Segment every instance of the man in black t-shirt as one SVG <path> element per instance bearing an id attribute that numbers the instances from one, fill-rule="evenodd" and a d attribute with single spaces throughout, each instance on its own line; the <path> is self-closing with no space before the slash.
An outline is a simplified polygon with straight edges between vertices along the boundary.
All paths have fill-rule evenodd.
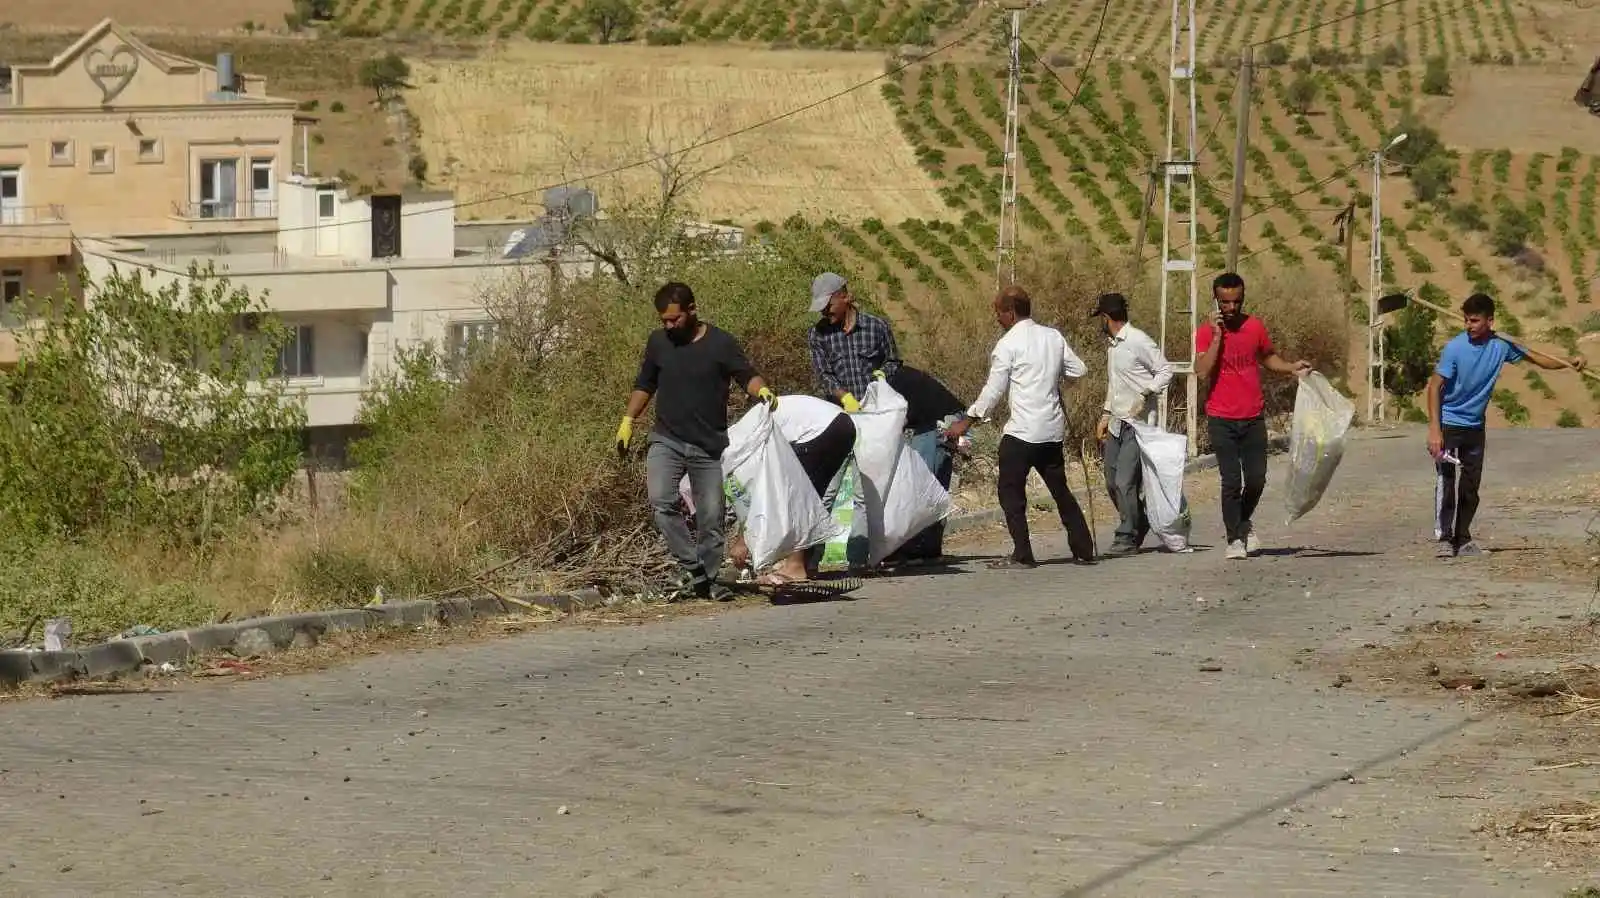
<path id="1" fill-rule="evenodd" d="M 731 600 L 731 590 L 716 581 L 725 554 L 723 473 L 720 459 L 727 446 L 727 410 L 730 378 L 750 395 L 776 407 L 776 397 L 757 373 L 732 335 L 698 319 L 694 295 L 687 285 L 671 281 L 657 292 L 654 303 L 663 327 L 648 338 L 640 368 L 616 437 L 618 453 L 625 453 L 631 441 L 633 424 L 655 397 L 656 417 L 647 456 L 647 485 L 654 521 L 683 570 L 679 588 L 702 597 Z M 680 506 L 678 484 L 688 474 L 696 511 L 697 538 L 690 534 Z"/>

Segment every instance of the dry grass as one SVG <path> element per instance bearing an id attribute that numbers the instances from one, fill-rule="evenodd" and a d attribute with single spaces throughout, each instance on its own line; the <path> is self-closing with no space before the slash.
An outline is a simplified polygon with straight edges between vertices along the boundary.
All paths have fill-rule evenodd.
<path id="1" fill-rule="evenodd" d="M 429 168 L 471 203 L 637 161 L 648 142 L 679 147 L 768 119 L 810 101 L 819 100 L 882 72 L 882 58 L 873 54 L 765 51 L 729 48 L 580 47 L 518 44 L 500 46 L 478 59 L 441 62 L 415 58 L 411 108 L 420 116 Z M 888 220 L 939 216 L 944 208 L 929 177 L 921 171 L 880 92 L 868 87 L 817 109 L 707 148 L 699 158 L 708 166 L 723 166 L 702 182 L 695 202 L 703 218 L 778 221 L 795 212 L 848 219 L 876 216 Z M 480 218 L 528 212 L 536 197 L 477 206 L 469 214 Z M 651 191 L 653 173 L 642 167 L 623 182 L 630 190 Z"/>

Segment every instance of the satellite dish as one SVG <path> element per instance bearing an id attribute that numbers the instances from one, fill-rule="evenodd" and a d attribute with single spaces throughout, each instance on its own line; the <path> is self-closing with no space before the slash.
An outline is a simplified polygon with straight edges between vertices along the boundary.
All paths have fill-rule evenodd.
<path id="1" fill-rule="evenodd" d="M 526 230 L 519 228 L 509 234 L 504 244 L 502 251 L 502 258 L 508 258 L 519 246 L 524 240 L 526 236 Z"/>

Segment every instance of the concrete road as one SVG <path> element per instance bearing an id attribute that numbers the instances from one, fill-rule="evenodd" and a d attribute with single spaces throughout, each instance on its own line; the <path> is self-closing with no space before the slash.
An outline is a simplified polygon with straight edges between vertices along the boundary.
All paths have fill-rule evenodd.
<path id="1" fill-rule="evenodd" d="M 1281 459 L 1259 517 L 1269 551 L 1251 562 L 1225 562 L 1218 550 L 1002 574 L 973 563 L 954 573 L 873 581 L 850 601 L 739 610 L 639 627 L 572 628 L 457 648 L 378 657 L 344 669 L 273 680 L 179 688 L 167 694 L 62 699 L 0 706 L 0 895 L 1003 896 L 1552 896 L 1570 881 L 1488 862 L 1463 805 L 1436 797 L 1438 763 L 1480 723 L 1455 703 L 1389 700 L 1329 686 L 1327 675 L 1294 663 L 1304 652 L 1393 636 L 1386 614 L 1451 596 L 1475 575 L 1467 563 L 1428 559 L 1431 472 L 1417 432 L 1355 442 L 1324 505 L 1292 528 L 1282 529 Z M 1600 433 L 1518 431 L 1492 434 L 1481 534 L 1491 546 L 1514 528 L 1512 512 L 1494 504 L 1510 485 L 1592 471 Z M 1219 517 L 1209 498 L 1196 505 L 1197 542 L 1216 543 Z M 1040 551 L 1065 553 L 1053 529 Z"/>

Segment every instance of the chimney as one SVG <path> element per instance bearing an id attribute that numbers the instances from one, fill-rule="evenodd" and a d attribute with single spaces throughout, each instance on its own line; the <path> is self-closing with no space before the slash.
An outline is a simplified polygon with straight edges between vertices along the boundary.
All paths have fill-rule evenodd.
<path id="1" fill-rule="evenodd" d="M 233 57 L 231 53 L 224 52 L 218 54 L 216 63 L 217 81 L 217 90 L 219 94 L 230 95 L 236 93 L 236 80 L 233 65 Z"/>

